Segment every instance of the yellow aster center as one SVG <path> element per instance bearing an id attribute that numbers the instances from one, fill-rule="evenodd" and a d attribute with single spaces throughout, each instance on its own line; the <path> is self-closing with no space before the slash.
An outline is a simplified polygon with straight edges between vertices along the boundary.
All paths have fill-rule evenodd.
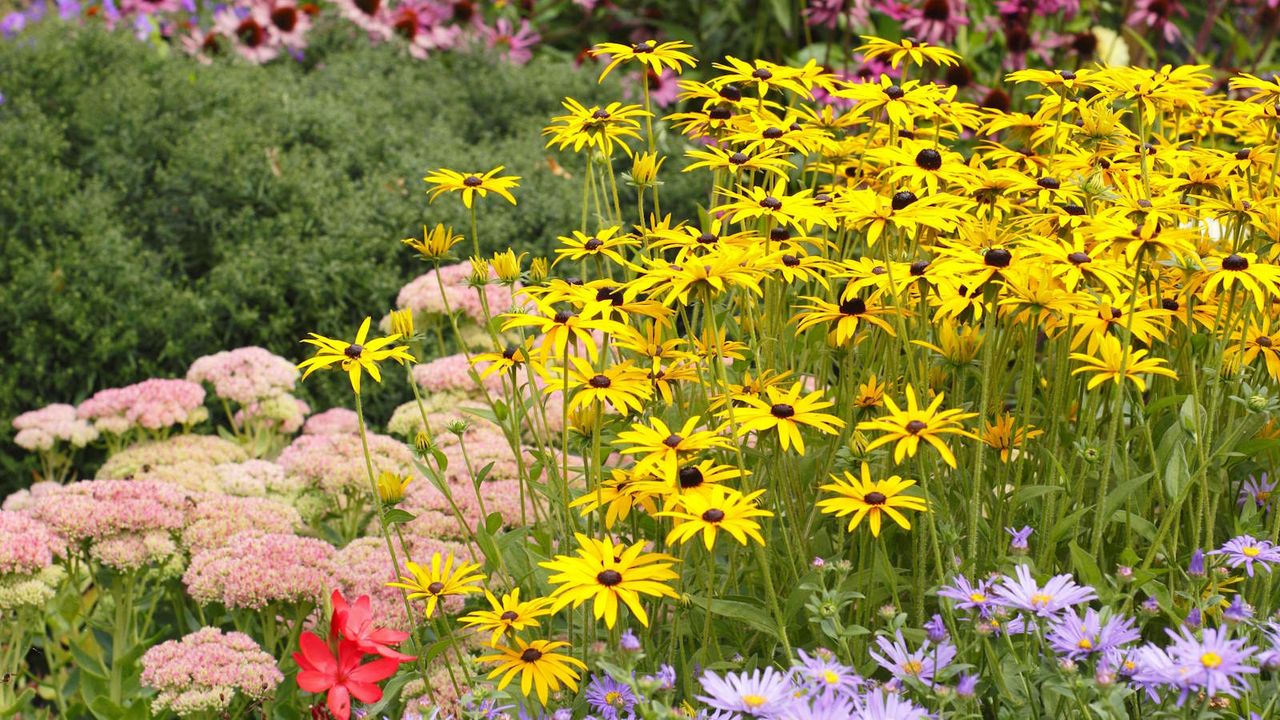
<path id="1" fill-rule="evenodd" d="M 759 695 L 751 694 L 747 694 L 742 697 L 742 701 L 748 708 L 757 708 L 762 706 L 767 702 L 766 698 Z"/>
<path id="2" fill-rule="evenodd" d="M 1246 546 L 1241 551 L 1243 555 L 1250 558 L 1258 556 L 1260 552 L 1259 548 L 1255 546 Z"/>
<path id="3" fill-rule="evenodd" d="M 976 603 L 981 603 L 986 601 L 987 597 L 984 593 L 974 592 L 969 595 L 969 601 Z"/>
<path id="4" fill-rule="evenodd" d="M 1261 503 L 1265 503 L 1271 496 L 1271 492 L 1267 491 L 1258 491 L 1255 495 L 1256 501 Z"/>
<path id="5" fill-rule="evenodd" d="M 838 674 L 831 670 L 826 670 L 823 674 L 823 679 L 827 684 L 832 685 L 839 684 L 840 678 Z"/>
<path id="6" fill-rule="evenodd" d="M 1222 658 L 1217 653 L 1211 652 L 1206 652 L 1200 656 L 1200 661 L 1203 666 L 1207 668 L 1218 668 L 1222 663 Z"/>
<path id="7" fill-rule="evenodd" d="M 1037 593 L 1032 595 L 1030 601 L 1032 606 L 1040 608 L 1048 606 L 1052 600 L 1052 596 L 1044 593 Z"/>
<path id="8" fill-rule="evenodd" d="M 911 660 L 902 664 L 901 669 L 907 674 L 917 676 L 922 672 L 923 666 L 921 662 L 915 660 Z"/>
<path id="9" fill-rule="evenodd" d="M 605 703 L 610 706 L 621 703 L 621 694 L 616 691 L 611 691 L 605 694 Z"/>
<path id="10" fill-rule="evenodd" d="M 1087 638 L 1082 638 L 1078 641 L 1077 646 L 1078 648 L 1084 650 L 1088 650 L 1093 648 L 1093 644 L 1091 640 Z"/>

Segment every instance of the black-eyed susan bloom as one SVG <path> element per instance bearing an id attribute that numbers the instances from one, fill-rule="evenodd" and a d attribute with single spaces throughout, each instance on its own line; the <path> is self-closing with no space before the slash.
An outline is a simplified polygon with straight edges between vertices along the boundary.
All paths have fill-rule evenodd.
<path id="1" fill-rule="evenodd" d="M 407 346 L 392 346 L 401 336 L 396 334 L 369 340 L 368 336 L 372 318 L 366 317 L 362 323 L 353 342 L 340 341 L 311 333 L 311 337 L 301 341 L 319 348 L 316 355 L 298 364 L 298 368 L 304 371 L 302 378 L 305 379 L 317 370 L 337 364 L 348 376 L 354 392 L 359 395 L 362 375 L 365 371 L 377 382 L 382 382 L 378 363 L 389 360 L 404 363 L 410 363 L 415 361 Z"/>
<path id="2" fill-rule="evenodd" d="M 895 69 L 906 60 L 919 67 L 928 64 L 947 66 L 957 66 L 960 61 L 960 56 L 952 50 L 922 42 L 916 42 L 905 38 L 898 42 L 891 41 L 872 36 L 862 36 L 864 44 L 854 51 L 860 53 L 867 61 L 876 58 L 887 58 L 891 67 Z"/>
<path id="3" fill-rule="evenodd" d="M 569 114 L 553 117 L 552 124 L 544 128 L 543 134 L 549 136 L 547 147 L 556 146 L 562 150 L 572 148 L 575 153 L 585 148 L 589 150 L 597 150 L 606 157 L 611 156 L 616 148 L 621 148 L 629 157 L 633 153 L 625 141 L 629 138 L 640 139 L 640 120 L 651 117 L 651 113 L 644 110 L 638 105 L 627 105 L 617 102 L 611 103 L 605 107 L 593 106 L 588 107 L 571 98 L 567 98 L 562 104 Z"/>
<path id="4" fill-rule="evenodd" d="M 610 629 L 617 623 L 619 605 L 625 605 L 642 625 L 649 626 L 649 617 L 640 601 L 642 595 L 675 598 L 678 594 L 667 582 L 679 576 L 672 568 L 677 559 L 666 554 L 645 552 L 643 541 L 628 545 L 614 542 L 612 538 L 594 539 L 580 533 L 574 533 L 578 544 L 577 556 L 556 555 L 555 560 L 539 563 L 541 567 L 554 572 L 547 581 L 558 586 L 550 597 L 554 600 L 553 612 L 568 606 L 577 607 L 588 600 L 593 601 L 593 615 L 598 620 L 602 618 Z"/>
<path id="5" fill-rule="evenodd" d="M 1255 253 L 1233 253 L 1223 256 L 1215 256 L 1205 259 L 1204 264 L 1209 273 L 1201 290 L 1207 299 L 1213 299 L 1222 291 L 1238 288 L 1248 293 L 1258 308 L 1270 308 L 1270 301 L 1280 293 L 1280 267 L 1260 261 Z"/>
<path id="6" fill-rule="evenodd" d="M 442 224 L 438 224 L 433 228 L 429 229 L 423 225 L 423 239 L 413 238 L 407 238 L 403 240 L 404 244 L 418 253 L 422 259 L 435 262 L 447 258 L 452 248 L 464 239 L 462 235 L 456 234 L 449 228 Z"/>
<path id="7" fill-rule="evenodd" d="M 1140 393 L 1146 390 L 1146 381 L 1142 375 L 1159 375 L 1176 378 L 1177 374 L 1172 370 L 1164 366 L 1165 360 L 1158 358 L 1147 358 L 1148 351 L 1144 349 L 1128 348 L 1117 338 L 1108 335 L 1098 344 L 1096 357 L 1082 353 L 1071 353 L 1070 358 L 1084 364 L 1072 371 L 1073 375 L 1092 373 L 1086 388 L 1091 390 L 1110 380 L 1119 385 L 1126 379 L 1134 383 Z"/>
<path id="8" fill-rule="evenodd" d="M 481 632 L 490 632 L 489 646 L 496 646 L 499 638 L 508 633 L 514 634 L 540 625 L 538 618 L 551 614 L 550 601 L 545 598 L 536 598 L 524 601 L 520 599 L 520 588 L 517 587 L 499 599 L 487 590 L 483 591 L 491 607 L 487 610 L 477 610 L 459 618 L 459 622 Z"/>
<path id="9" fill-rule="evenodd" d="M 589 308 L 580 314 L 568 309 L 557 309 L 549 303 L 535 299 L 536 311 L 508 313 L 501 316 L 504 321 L 502 327 L 504 332 L 519 328 L 532 328 L 543 334 L 536 342 L 541 357 L 564 357 L 580 344 L 593 363 L 597 358 L 600 348 L 592 334 L 597 331 L 610 333 L 625 332 L 626 325 L 599 317 L 598 313 Z"/>
<path id="10" fill-rule="evenodd" d="M 846 530 L 853 532 L 865 517 L 874 537 L 879 537 L 882 524 L 882 515 L 886 515 L 904 530 L 911 530 L 911 525 L 904 511 L 928 512 L 925 499 L 904 493 L 916 484 L 914 480 L 904 479 L 896 475 L 877 481 L 872 481 L 869 466 L 865 461 L 861 467 L 861 478 L 856 477 L 846 471 L 842 477 L 832 475 L 833 483 L 822 485 L 819 489 L 835 496 L 818 501 L 820 511 L 840 518 L 851 516 Z"/>
<path id="11" fill-rule="evenodd" d="M 716 448 L 727 449 L 733 447 L 732 442 L 720 433 L 720 429 L 697 430 L 702 418 L 696 415 L 691 417 L 677 430 L 673 430 L 660 418 L 651 418 L 647 424 L 639 423 L 633 424 L 630 430 L 620 432 L 614 444 L 620 448 L 620 453 L 638 456 L 634 468 L 636 473 L 649 473 L 667 478 L 674 478 L 682 460 L 695 454 Z"/>
<path id="12" fill-rule="evenodd" d="M 495 653 L 477 658 L 482 663 L 499 663 L 489 675 L 490 679 L 501 677 L 498 682 L 498 690 L 506 688 L 516 676 L 520 677 L 521 693 L 527 697 L 535 691 L 540 702 L 546 704 L 550 693 L 566 687 L 572 691 L 577 692 L 579 673 L 574 668 L 586 670 L 585 664 L 576 658 L 558 651 L 569 646 L 568 642 L 558 641 L 536 640 L 527 643 L 519 637 L 514 637 L 515 646 L 495 646 Z"/>
<path id="13" fill-rule="evenodd" d="M 602 258 L 610 260 L 620 266 L 629 264 L 623 254 L 626 248 L 639 245 L 638 239 L 631 235 L 621 234 L 621 226 L 610 226 L 590 235 L 576 230 L 569 236 L 562 236 L 558 238 L 562 246 L 554 251 L 557 256 L 553 266 L 564 260 L 582 261 L 591 258 Z"/>
<path id="14" fill-rule="evenodd" d="M 766 542 L 760 532 L 761 526 L 755 518 L 772 517 L 774 513 L 757 507 L 757 500 L 764 494 L 765 490 L 758 490 L 746 495 L 737 490 L 723 486 L 715 486 L 711 490 L 701 493 L 691 493 L 677 496 L 672 509 L 656 513 L 657 516 L 673 518 L 674 526 L 667 536 L 666 541 L 668 545 L 682 544 L 700 535 L 707 550 L 712 549 L 720 532 L 726 533 L 745 546 L 750 538 L 763 546 Z"/>
<path id="15" fill-rule="evenodd" d="M 909 385 L 906 389 L 906 408 L 899 407 L 891 397 L 885 397 L 885 403 L 889 412 L 887 416 L 862 422 L 857 425 L 858 430 L 878 431 L 884 434 L 869 443 L 867 451 L 895 442 L 894 463 L 901 463 L 904 457 L 915 457 L 921 440 L 933 446 L 949 466 L 956 468 L 955 456 L 941 437 L 950 434 L 971 438 L 977 437 L 963 427 L 962 422 L 977 415 L 954 409 L 941 410 L 944 394 L 938 394 L 928 406 L 923 408 L 919 405 L 913 388 Z"/>
<path id="16" fill-rule="evenodd" d="M 741 437 L 753 432 L 761 432 L 772 429 L 777 431 L 782 450 L 787 450 L 794 446 L 802 456 L 805 451 L 801 431 L 801 427 L 810 427 L 827 434 L 834 434 L 844 426 L 844 421 L 837 417 L 820 411 L 832 407 L 835 403 L 822 399 L 823 392 L 819 389 L 804 395 L 801 382 L 796 382 L 786 391 L 771 386 L 765 389 L 765 399 L 749 396 L 743 396 L 747 406 L 734 411 L 734 420 L 738 423 L 737 434 Z M 728 417 L 727 410 L 722 412 L 722 416 Z"/>
<path id="17" fill-rule="evenodd" d="M 387 583 L 387 586 L 401 588 L 409 591 L 408 599 L 426 599 L 425 615 L 429 618 L 433 617 L 436 607 L 446 596 L 471 594 L 481 592 L 479 585 L 485 578 L 478 571 L 480 567 L 479 563 L 457 562 L 451 553 L 444 556 L 439 552 L 434 552 L 429 566 L 423 566 L 411 561 L 406 563 L 406 568 L 411 575 L 401 577 L 400 581 Z"/>
<path id="18" fill-rule="evenodd" d="M 637 473 L 634 468 L 623 469 L 613 468 L 610 472 L 610 478 L 605 479 L 597 488 L 589 490 L 584 494 L 570 503 L 568 507 L 581 507 L 580 513 L 584 517 L 601 508 L 605 508 L 604 524 L 606 529 L 611 529 L 619 522 L 626 520 L 634 508 L 639 507 L 650 513 L 656 512 L 657 507 L 653 499 L 653 493 L 643 487 L 642 483 L 651 481 L 648 475 Z"/>
<path id="19" fill-rule="evenodd" d="M 827 330 L 830 342 L 837 346 L 843 346 L 855 338 L 860 322 L 871 324 L 891 335 L 897 335 L 892 327 L 878 316 L 889 311 L 874 302 L 858 297 L 841 298 L 838 303 L 828 302 L 820 298 L 802 295 L 799 299 L 809 302 L 801 306 L 802 311 L 792 318 L 792 322 L 797 324 L 798 330 L 805 331 L 816 326 L 822 326 Z"/>
<path id="20" fill-rule="evenodd" d="M 633 62 L 643 66 L 660 76 L 666 67 L 678 74 L 682 73 L 684 66 L 695 67 L 697 63 L 695 57 L 683 51 L 693 48 L 690 44 L 680 41 L 668 41 L 660 43 L 654 40 L 628 44 L 609 42 L 599 43 L 591 49 L 592 57 L 609 56 L 609 61 L 599 77 L 600 82 L 616 67 L 625 62 Z"/>
<path id="21" fill-rule="evenodd" d="M 460 192 L 464 206 L 469 209 L 473 206 L 475 197 L 484 198 L 491 192 L 505 199 L 515 206 L 517 202 L 511 190 L 517 187 L 521 178 L 517 176 L 500 176 L 505 166 L 499 166 L 487 172 L 464 173 L 447 169 L 436 170 L 426 176 L 424 181 L 434 186 L 428 192 L 431 203 L 445 192 Z"/>
<path id="22" fill-rule="evenodd" d="M 598 370 L 580 357 L 570 357 L 568 369 L 560 368 L 552 373 L 568 373 L 567 382 L 572 396 L 568 408 L 570 412 L 597 404 L 602 407 L 607 403 L 623 414 L 642 411 L 643 403 L 652 393 L 647 371 L 637 367 L 629 360 Z M 545 391 L 550 394 L 560 391 L 565 383 L 565 379 L 555 379 L 548 383 Z"/>

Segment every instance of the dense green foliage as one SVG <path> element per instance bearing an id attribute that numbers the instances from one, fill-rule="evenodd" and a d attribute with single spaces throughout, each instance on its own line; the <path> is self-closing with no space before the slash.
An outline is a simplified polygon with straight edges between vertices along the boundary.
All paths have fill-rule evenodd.
<path id="1" fill-rule="evenodd" d="M 299 360 L 296 341 L 312 330 L 336 336 L 352 332 L 368 308 L 391 308 L 399 287 L 424 269 L 397 241 L 441 221 L 465 230 L 468 220 L 456 198 L 428 205 L 421 178 L 430 168 L 485 169 L 498 162 L 523 178 L 517 209 L 497 200 L 483 205 L 481 237 L 489 250 L 511 246 L 544 249 L 579 215 L 579 159 L 560 158 L 575 180 L 552 173 L 539 131 L 565 95 L 589 101 L 619 88 L 598 89 L 592 75 L 548 59 L 518 68 L 459 53 L 418 63 L 392 46 L 376 47 L 338 31 L 316 36 L 305 62 L 256 67 L 228 60 L 206 67 L 178 54 L 161 53 L 127 35 L 48 22 L 14 42 L 0 43 L 0 74 L 6 99 L 0 110 L 0 306 L 0 443 L 5 483 L 24 482 L 23 452 L 11 444 L 13 415 L 52 402 L 76 402 L 97 389 L 181 373 L 200 355 L 254 343 Z M 350 399 L 339 378 L 325 377 L 303 389 L 322 408 Z M 374 393 L 370 417 L 383 419 L 399 396 Z M 687 183 L 672 168 L 672 184 Z"/>

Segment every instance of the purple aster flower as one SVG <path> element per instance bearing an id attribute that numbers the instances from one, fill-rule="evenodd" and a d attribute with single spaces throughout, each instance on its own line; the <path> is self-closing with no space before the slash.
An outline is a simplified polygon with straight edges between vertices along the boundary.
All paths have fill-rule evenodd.
<path id="1" fill-rule="evenodd" d="M 1153 597 L 1149 597 L 1139 605 L 1140 612 L 1151 615 L 1157 614 L 1160 610 L 1160 606 L 1158 600 Z"/>
<path id="2" fill-rule="evenodd" d="M 1165 651 L 1150 645 L 1139 650 L 1138 669 L 1133 680 L 1151 691 L 1161 685 L 1180 689 L 1179 706 L 1192 691 L 1201 691 L 1211 698 L 1221 694 L 1236 698 L 1245 687 L 1244 676 L 1259 673 L 1258 669 L 1244 663 L 1247 659 L 1256 655 L 1258 648 L 1246 645 L 1245 639 L 1230 639 L 1227 629 L 1204 629 L 1199 640 L 1191 630 L 1184 628 L 1178 633 L 1166 630 L 1173 643 Z"/>
<path id="3" fill-rule="evenodd" d="M 619 639 L 619 647 L 623 650 L 629 652 L 639 652 L 642 648 L 642 644 L 640 640 L 631 629 L 627 629 L 621 635 Z"/>
<path id="4" fill-rule="evenodd" d="M 1275 482 L 1270 481 L 1267 473 L 1263 473 L 1257 477 L 1252 476 L 1245 480 L 1240 490 L 1238 501 L 1239 506 L 1243 508 L 1248 501 L 1253 501 L 1258 509 L 1269 512 L 1271 502 L 1276 486 Z"/>
<path id="5" fill-rule="evenodd" d="M 832 696 L 819 697 L 813 704 L 812 707 L 806 708 L 802 705 L 792 714 L 787 716 L 787 720 L 794 718 L 798 720 L 848 720 L 856 715 L 856 707 L 853 699 L 849 698 Z"/>
<path id="6" fill-rule="evenodd" d="M 1201 611 L 1199 608 L 1192 608 L 1188 613 L 1184 620 L 1184 625 L 1189 628 L 1195 629 L 1200 627 L 1203 623 L 1203 619 Z"/>
<path id="7" fill-rule="evenodd" d="M 1105 618 L 1091 607 L 1082 614 L 1068 613 L 1050 622 L 1046 638 L 1055 652 L 1073 660 L 1081 660 L 1094 655 L 1110 655 L 1124 646 L 1139 639 L 1140 635 L 1132 619 L 1124 616 Z"/>
<path id="8" fill-rule="evenodd" d="M 958 696 L 967 698 L 972 697 L 976 694 L 976 686 L 979 679 L 977 675 L 962 673 L 959 678 L 955 687 L 955 691 Z"/>
<path id="9" fill-rule="evenodd" d="M 1257 658 L 1259 665 L 1272 670 L 1280 668 L 1280 623 L 1272 621 L 1267 624 L 1264 630 L 1267 641 L 1269 645 Z"/>
<path id="10" fill-rule="evenodd" d="M 1029 539 L 1035 530 L 1029 526 L 1025 526 L 1019 530 L 1009 527 L 1005 528 L 1006 532 L 1011 535 L 1010 546 L 1010 550 L 1026 552 L 1029 548 Z"/>
<path id="11" fill-rule="evenodd" d="M 886 692 L 882 689 L 874 689 L 861 698 L 858 704 L 858 711 L 856 717 L 860 720 L 928 720 L 928 714 L 924 709 L 897 695 Z"/>
<path id="12" fill-rule="evenodd" d="M 948 631 L 942 617 L 935 613 L 930 620 L 924 624 L 923 628 L 926 632 L 926 636 L 931 642 L 940 643 L 948 639 Z"/>
<path id="13" fill-rule="evenodd" d="M 598 675 L 593 677 L 586 689 L 585 696 L 592 709 L 598 712 L 608 720 L 614 720 L 623 712 L 630 712 L 636 701 L 636 697 L 629 685 L 618 682 L 611 677 Z"/>
<path id="14" fill-rule="evenodd" d="M 1269 541 L 1256 539 L 1251 536 L 1245 535 L 1231 539 L 1219 549 L 1211 552 L 1210 555 L 1222 555 L 1226 557 L 1228 564 L 1232 567 L 1244 566 L 1247 573 L 1251 578 L 1254 574 L 1254 563 L 1260 564 L 1264 570 L 1270 571 L 1272 563 L 1280 563 L 1280 551 Z"/>
<path id="15" fill-rule="evenodd" d="M 1092 587 L 1078 585 L 1069 573 L 1055 576 L 1041 586 L 1036 583 L 1027 565 L 1017 566 L 1015 579 L 1004 575 L 994 590 L 996 602 L 1004 607 L 1029 612 L 1041 617 L 1051 617 L 1071 606 L 1084 603 L 1098 598 Z"/>
<path id="16" fill-rule="evenodd" d="M 1198 547 L 1193 553 L 1189 562 L 1187 572 L 1190 577 L 1204 577 L 1206 573 L 1205 560 L 1205 552 Z"/>
<path id="17" fill-rule="evenodd" d="M 1248 621 L 1253 617 L 1254 613 L 1252 606 L 1245 602 L 1240 596 L 1236 596 L 1227 608 L 1223 612 L 1224 619 L 1232 623 L 1239 623 Z"/>
<path id="18" fill-rule="evenodd" d="M 771 667 L 763 670 L 757 669 L 749 674 L 745 672 L 726 674 L 723 678 L 710 671 L 705 671 L 700 680 L 703 691 L 708 694 L 696 696 L 698 700 L 715 709 L 766 717 L 778 716 L 793 707 L 796 702 L 795 689 L 788 676 Z"/>
<path id="19" fill-rule="evenodd" d="M 799 657 L 792 669 L 794 683 L 818 697 L 839 696 L 850 697 L 863 685 L 863 680 L 849 667 L 840 663 L 830 651 L 820 647 L 812 657 L 803 650 L 796 651 Z"/>
<path id="20" fill-rule="evenodd" d="M 914 678 L 927 685 L 931 684 L 936 673 L 950 664 L 957 654 L 954 646 L 947 641 L 936 645 L 927 639 L 917 651 L 913 652 L 909 650 L 900 630 L 897 630 L 894 642 L 883 636 L 877 638 L 876 643 L 883 655 L 873 651 L 868 653 L 882 667 L 899 679 Z"/>
<path id="21" fill-rule="evenodd" d="M 12 12 L 0 19 L 0 33 L 6 40 L 21 32 L 25 27 L 27 20 L 26 16 L 20 12 Z"/>
<path id="22" fill-rule="evenodd" d="M 68 21 L 77 18 L 81 11 L 81 4 L 76 0 L 56 0 L 56 7 L 60 18 L 64 21 Z"/>
<path id="23" fill-rule="evenodd" d="M 572 710 L 568 708 L 559 708 L 551 716 L 552 720 L 572 720 Z"/>
<path id="24" fill-rule="evenodd" d="M 991 598 L 992 586 L 991 581 L 983 580 L 974 586 L 964 575 L 957 575 L 950 585 L 943 586 L 938 592 L 938 596 L 956 600 L 955 608 L 960 610 L 971 609 L 977 609 L 983 617 L 989 617 L 995 601 Z"/>
<path id="25" fill-rule="evenodd" d="M 657 684 L 662 691 L 669 691 L 675 689 L 677 676 L 674 667 L 669 664 L 662 664 L 654 675 L 646 676 L 646 679 Z"/>

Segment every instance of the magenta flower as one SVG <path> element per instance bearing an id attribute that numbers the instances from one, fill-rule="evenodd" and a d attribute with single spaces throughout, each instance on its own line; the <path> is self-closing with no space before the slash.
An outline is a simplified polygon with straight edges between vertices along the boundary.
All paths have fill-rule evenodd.
<path id="1" fill-rule="evenodd" d="M 926 42 L 936 44 L 950 43 L 954 40 L 959 28 L 968 25 L 967 8 L 965 0 L 925 0 L 921 4 L 910 9 L 903 20 L 902 28 L 904 32 Z"/>
<path id="2" fill-rule="evenodd" d="M 522 65 L 528 62 L 532 57 L 531 49 L 541 40 L 541 36 L 533 30 L 528 20 L 523 18 L 517 31 L 510 21 L 501 17 L 492 28 L 481 24 L 479 30 L 488 48 L 497 52 L 500 58 L 515 65 Z"/>

